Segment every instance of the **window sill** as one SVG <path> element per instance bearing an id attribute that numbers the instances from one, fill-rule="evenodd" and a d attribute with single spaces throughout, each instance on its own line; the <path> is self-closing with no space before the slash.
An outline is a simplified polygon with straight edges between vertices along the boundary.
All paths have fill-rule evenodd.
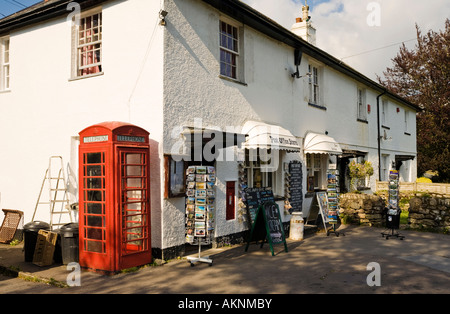
<path id="1" fill-rule="evenodd" d="M 11 89 L 7 89 L 3 90 L 0 90 L 0 94 L 9 93 L 11 92 Z"/>
<path id="2" fill-rule="evenodd" d="M 75 81 L 89 78 L 94 77 L 100 76 L 104 75 L 104 72 L 98 72 L 100 73 L 91 74 L 83 76 L 73 77 L 68 79 L 69 83 L 71 81 Z"/>
<path id="3" fill-rule="evenodd" d="M 407 132 L 404 132 L 405 135 L 411 136 L 411 133 Z"/>
<path id="4" fill-rule="evenodd" d="M 357 121 L 360 122 L 368 124 L 368 120 L 359 118 L 357 118 Z"/>
<path id="5" fill-rule="evenodd" d="M 248 86 L 248 84 L 244 82 L 240 81 L 236 79 L 231 78 L 220 74 L 219 77 L 220 78 L 224 80 L 239 84 L 244 86 Z"/>
<path id="6" fill-rule="evenodd" d="M 390 127 L 384 125 L 380 126 L 385 129 L 386 129 L 390 130 Z"/>
<path id="7" fill-rule="evenodd" d="M 312 107 L 320 109 L 325 111 L 328 109 L 324 106 L 319 105 L 312 103 L 308 102 L 308 105 Z"/>

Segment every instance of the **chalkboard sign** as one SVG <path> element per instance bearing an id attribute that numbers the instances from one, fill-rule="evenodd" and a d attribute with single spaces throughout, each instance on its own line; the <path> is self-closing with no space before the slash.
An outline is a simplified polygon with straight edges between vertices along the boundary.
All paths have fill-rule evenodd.
<path id="1" fill-rule="evenodd" d="M 257 211 L 259 206 L 269 201 L 274 201 L 274 196 L 271 187 L 266 187 L 262 188 L 248 188 L 245 190 L 246 194 L 247 211 L 250 218 L 250 228 L 254 224 Z"/>
<path id="2" fill-rule="evenodd" d="M 267 240 L 269 243 L 272 255 L 273 257 L 274 253 L 273 244 L 284 243 L 285 251 L 288 252 L 283 226 L 281 220 L 279 209 L 278 205 L 272 201 L 268 201 L 258 207 L 254 223 L 253 223 L 251 231 L 245 251 L 247 251 L 251 241 L 257 241 L 262 240 L 261 247 L 263 246 L 265 240 Z"/>
<path id="3" fill-rule="evenodd" d="M 290 213 L 294 212 L 298 212 L 302 211 L 303 200 L 302 171 L 302 164 L 299 162 L 289 162 L 289 183 L 290 187 L 289 188 L 290 196 L 289 200 L 291 207 L 289 210 Z"/>

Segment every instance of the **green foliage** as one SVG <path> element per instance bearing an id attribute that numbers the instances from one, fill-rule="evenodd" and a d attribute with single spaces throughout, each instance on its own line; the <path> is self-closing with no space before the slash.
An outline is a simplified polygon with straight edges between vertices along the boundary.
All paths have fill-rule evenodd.
<path id="1" fill-rule="evenodd" d="M 393 62 L 393 67 L 383 72 L 385 79 L 378 78 L 379 82 L 391 91 L 403 97 L 412 103 L 417 105 L 424 110 L 417 113 L 417 151 L 418 173 L 422 174 L 428 170 L 438 171 L 440 177 L 433 178 L 433 182 L 450 182 L 450 124 L 450 111 L 448 107 L 450 102 L 450 21 L 448 18 L 445 22 L 445 30 L 437 32 L 430 30 L 424 36 L 416 24 L 417 44 L 411 51 L 403 44 Z"/>

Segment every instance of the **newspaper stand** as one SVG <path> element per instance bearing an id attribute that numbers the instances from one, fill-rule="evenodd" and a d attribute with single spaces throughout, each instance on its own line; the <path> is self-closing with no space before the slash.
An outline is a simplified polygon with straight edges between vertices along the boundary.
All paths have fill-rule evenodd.
<path id="1" fill-rule="evenodd" d="M 389 233 L 385 232 L 381 233 L 383 238 L 384 236 L 387 240 L 391 237 L 396 237 L 402 240 L 406 237 L 399 234 L 399 233 L 394 231 L 399 229 L 401 209 L 400 209 L 398 204 L 399 198 L 398 170 L 391 170 L 389 176 L 389 187 L 388 206 L 386 209 L 386 228 L 391 230 Z"/>
<path id="2" fill-rule="evenodd" d="M 127 123 L 117 122 L 104 122 L 87 128 L 80 132 L 79 161 L 79 262 L 81 267 L 108 273 L 151 263 L 150 218 L 150 178 L 149 133 L 143 129 Z"/>

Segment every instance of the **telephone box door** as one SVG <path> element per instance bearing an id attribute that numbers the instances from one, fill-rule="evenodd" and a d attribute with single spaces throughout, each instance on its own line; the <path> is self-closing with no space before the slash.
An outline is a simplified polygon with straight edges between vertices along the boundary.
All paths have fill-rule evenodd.
<path id="1" fill-rule="evenodd" d="M 98 147 L 94 146 L 80 152 L 80 179 L 80 218 L 79 222 L 80 238 L 80 262 L 81 266 L 95 269 L 112 270 L 110 266 L 114 264 L 114 230 L 107 227 L 114 224 L 115 217 L 113 211 L 108 209 L 113 200 L 113 193 L 109 187 L 113 185 L 110 176 L 112 163 L 110 160 L 110 152 L 104 147 Z"/>
<path id="2" fill-rule="evenodd" d="M 148 148 L 117 147 L 116 157 L 120 159 L 116 164 L 121 168 L 117 170 L 118 178 L 118 185 L 119 190 L 116 194 L 118 199 L 120 220 L 118 223 L 117 243 L 120 245 L 119 268 L 123 269 L 135 266 L 142 265 L 142 261 L 151 262 L 150 221 L 150 199 L 149 195 L 150 191 L 149 182 L 149 152 Z"/>

